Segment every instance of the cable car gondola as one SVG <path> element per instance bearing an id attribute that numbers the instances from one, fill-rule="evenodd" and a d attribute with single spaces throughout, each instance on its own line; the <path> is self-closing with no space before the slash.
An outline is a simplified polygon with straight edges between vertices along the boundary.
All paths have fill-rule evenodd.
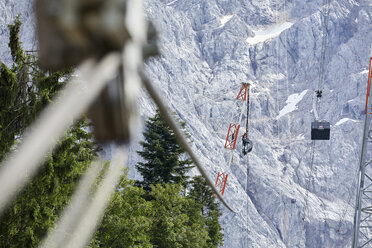
<path id="1" fill-rule="evenodd" d="M 316 90 L 315 93 L 313 104 L 314 119 L 315 119 L 311 124 L 311 140 L 329 140 L 330 138 L 330 123 L 324 120 L 320 120 L 318 114 L 319 109 L 320 105 L 320 101 L 322 96 L 322 90 Z"/>
<path id="2" fill-rule="evenodd" d="M 325 121 L 315 121 L 311 123 L 311 140 L 329 140 L 330 138 L 330 123 Z"/>

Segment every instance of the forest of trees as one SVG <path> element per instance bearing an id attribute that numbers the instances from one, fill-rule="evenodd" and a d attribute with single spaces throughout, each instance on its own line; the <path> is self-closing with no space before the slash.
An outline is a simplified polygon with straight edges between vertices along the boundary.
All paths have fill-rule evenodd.
<path id="1" fill-rule="evenodd" d="M 137 153 L 144 159 L 135 166 L 144 178 L 135 182 L 123 176 L 102 221 L 89 246 L 96 247 L 217 247 L 223 244 L 223 234 L 218 219 L 221 214 L 219 205 L 212 196 L 212 192 L 202 177 L 189 178 L 188 171 L 192 168 L 191 161 L 185 158 L 184 153 L 177 143 L 173 133 L 165 123 L 158 112 L 145 123 L 144 141 L 140 143 L 143 149 Z M 37 247 L 49 229 L 53 227 L 59 215 L 67 205 L 78 181 L 97 154 L 99 147 L 94 140 L 88 120 L 82 119 L 69 130 L 65 134 L 54 151 L 48 155 L 41 170 L 28 184 L 0 217 L 0 247 Z M 19 40 L 20 19 L 18 16 L 13 25 L 9 25 L 9 46 L 14 64 L 9 67 L 3 63 L 0 64 L 0 161 L 4 160 L 9 152 L 15 149 L 26 129 L 44 107 L 53 101 L 53 98 L 67 81 L 72 70 L 53 72 L 41 70 L 37 65 L 37 57 L 24 51 Z"/>
<path id="2" fill-rule="evenodd" d="M 92 141 L 92 134 L 86 131 L 88 126 L 87 121 L 81 120 L 66 133 L 55 151 L 47 156 L 43 166 L 36 177 L 28 184 L 0 218 L 0 247 L 36 247 L 48 229 L 52 227 L 62 210 L 66 206 L 78 180 L 97 153 L 97 147 Z M 47 104 L 51 102 L 53 97 L 68 80 L 71 70 L 50 73 L 42 70 L 37 67 L 35 56 L 24 51 L 19 40 L 19 33 L 21 22 L 18 16 L 14 24 L 9 26 L 10 39 L 9 43 L 13 64 L 9 69 L 4 63 L 0 63 L 0 161 L 3 161 L 9 152 L 17 147 L 25 130 Z"/>

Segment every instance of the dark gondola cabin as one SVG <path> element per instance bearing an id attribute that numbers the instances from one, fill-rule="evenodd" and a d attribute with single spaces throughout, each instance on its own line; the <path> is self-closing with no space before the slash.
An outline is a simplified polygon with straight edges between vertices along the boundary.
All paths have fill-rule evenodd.
<path id="1" fill-rule="evenodd" d="M 329 140 L 330 138 L 330 124 L 329 122 L 321 121 L 316 121 L 311 123 L 311 140 Z"/>

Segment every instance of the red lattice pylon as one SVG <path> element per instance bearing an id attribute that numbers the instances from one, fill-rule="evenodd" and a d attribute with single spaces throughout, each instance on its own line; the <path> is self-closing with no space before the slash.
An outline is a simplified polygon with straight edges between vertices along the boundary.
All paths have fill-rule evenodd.
<path id="1" fill-rule="evenodd" d="M 228 176 L 228 174 L 223 172 L 221 174 L 219 171 L 217 178 L 216 183 L 215 185 L 217 189 L 219 189 L 220 194 L 223 196 L 225 189 Z"/>
<path id="2" fill-rule="evenodd" d="M 238 134 L 240 126 L 239 124 L 230 123 L 228 133 L 226 138 L 225 145 L 224 147 L 228 149 L 233 150 L 235 149 L 236 142 L 238 137 Z"/>
<path id="3" fill-rule="evenodd" d="M 367 114 L 368 101 L 370 88 L 372 76 L 372 56 L 370 59 L 369 71 L 368 76 L 368 80 L 367 93 L 365 107 L 365 114 Z"/>
<path id="4" fill-rule="evenodd" d="M 245 101 L 247 96 L 248 88 L 248 83 L 242 83 L 242 86 L 238 94 L 236 99 L 239 100 Z"/>
<path id="5" fill-rule="evenodd" d="M 238 122 L 238 120 L 232 119 L 232 121 L 237 121 L 238 123 L 239 124 L 234 123 L 230 123 L 225 143 L 224 147 L 230 150 L 234 150 L 236 145 L 239 130 L 240 126 L 239 122 L 240 122 L 243 112 L 241 112 L 240 118 Z M 218 172 L 218 173 L 215 185 L 217 189 L 219 189 L 220 194 L 223 195 L 225 190 L 228 174 L 225 172 Z M 236 100 L 241 101 L 245 101 L 247 100 L 248 88 L 249 84 L 247 83 L 242 83 L 242 86 L 236 98 Z M 233 156 L 231 159 L 231 166 L 233 162 Z M 236 116 L 233 113 L 232 117 Z"/>

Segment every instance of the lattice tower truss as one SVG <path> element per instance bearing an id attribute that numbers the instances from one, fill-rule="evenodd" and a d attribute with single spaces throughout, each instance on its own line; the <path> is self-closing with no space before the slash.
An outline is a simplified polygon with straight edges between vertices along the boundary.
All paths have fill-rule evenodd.
<path id="1" fill-rule="evenodd" d="M 372 101 L 370 96 L 372 92 L 371 86 L 372 70 L 372 55 L 371 55 L 369 68 L 368 79 L 367 93 L 365 109 L 365 119 L 363 135 L 362 146 L 358 176 L 357 200 L 356 200 L 354 220 L 353 248 L 372 247 L 372 176 L 372 166 L 371 168 L 372 160 L 372 128 L 371 123 L 372 105 Z"/>
<path id="2" fill-rule="evenodd" d="M 231 157 L 228 169 L 233 165 L 233 153 L 235 149 L 238 138 L 241 120 L 247 103 L 249 90 L 249 83 L 243 83 L 236 98 L 234 103 L 234 107 L 231 116 L 231 121 L 229 125 L 227 136 L 225 142 L 224 147 L 227 151 L 227 152 L 231 153 Z M 222 196 L 224 194 L 228 176 L 227 170 L 218 173 L 215 186 L 219 191 Z"/>

